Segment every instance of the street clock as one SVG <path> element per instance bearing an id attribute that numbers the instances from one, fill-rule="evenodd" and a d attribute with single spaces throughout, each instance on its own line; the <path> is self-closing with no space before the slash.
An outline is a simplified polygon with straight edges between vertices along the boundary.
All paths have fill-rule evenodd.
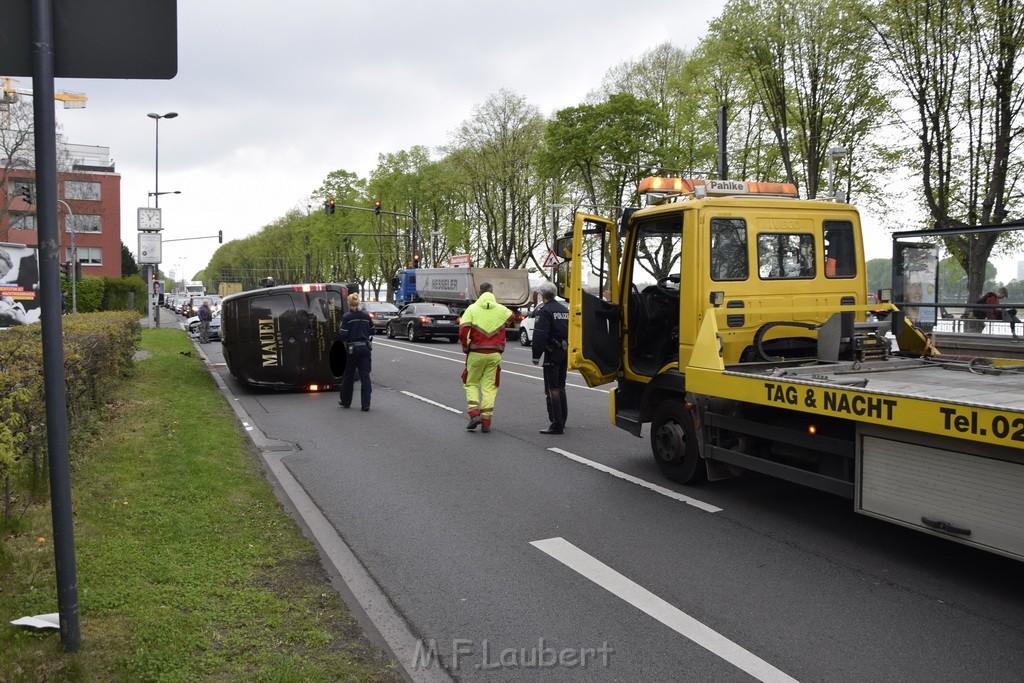
<path id="1" fill-rule="evenodd" d="M 161 208 L 139 207 L 137 215 L 138 230 L 161 230 Z"/>

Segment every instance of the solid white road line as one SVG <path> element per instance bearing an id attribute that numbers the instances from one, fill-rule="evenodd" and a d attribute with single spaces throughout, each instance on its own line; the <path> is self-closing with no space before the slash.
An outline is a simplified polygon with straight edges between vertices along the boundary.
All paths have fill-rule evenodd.
<path id="1" fill-rule="evenodd" d="M 759 680 L 769 682 L 795 682 L 796 680 L 639 585 L 562 538 L 557 537 L 531 542 L 532 545 L 581 575 L 695 643 Z"/>
<path id="2" fill-rule="evenodd" d="M 443 404 L 411 392 L 403 390 L 400 393 L 414 398 L 429 404 L 457 414 L 461 415 L 463 411 Z"/>
<path id="3" fill-rule="evenodd" d="M 559 448 L 551 447 L 549 451 L 562 455 L 572 460 L 638 485 L 665 496 L 682 502 L 707 512 L 712 513 L 721 512 L 721 508 L 660 486 L 567 451 Z"/>

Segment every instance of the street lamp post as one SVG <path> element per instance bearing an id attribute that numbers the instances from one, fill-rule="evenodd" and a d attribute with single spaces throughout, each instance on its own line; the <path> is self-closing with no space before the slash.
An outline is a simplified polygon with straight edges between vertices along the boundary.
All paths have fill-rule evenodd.
<path id="1" fill-rule="evenodd" d="M 834 200 L 836 197 L 835 181 L 834 164 L 834 159 L 837 157 L 841 157 L 847 155 L 847 151 L 846 147 L 836 146 L 829 149 L 829 197 Z"/>
<path id="2" fill-rule="evenodd" d="M 149 192 L 147 197 L 157 197 L 161 195 L 172 194 L 181 194 L 181 191 L 166 191 L 162 192 Z M 158 205 L 158 199 L 157 201 L 157 207 Z"/>
<path id="3" fill-rule="evenodd" d="M 169 112 L 162 115 L 154 113 L 147 114 L 148 117 L 154 119 L 155 123 L 155 185 L 154 192 L 149 194 L 154 198 L 154 206 L 159 208 L 159 195 L 168 193 L 161 193 L 159 190 L 159 123 L 160 119 L 172 119 L 179 115 L 175 112 Z M 147 291 L 147 298 L 151 319 L 155 314 L 155 326 L 159 328 L 160 322 L 160 315 L 159 306 L 154 306 L 154 293 L 151 291 Z M 151 287 L 150 282 L 155 282 L 154 278 L 149 277 L 150 273 L 147 271 L 147 290 Z M 159 269 L 159 264 L 153 264 L 148 267 L 155 268 L 158 275 Z"/>
<path id="4" fill-rule="evenodd" d="M 58 199 L 58 203 L 64 207 L 69 215 L 71 239 L 71 269 L 72 313 L 77 313 L 77 299 L 76 292 L 78 262 L 76 240 L 76 229 L 73 212 L 70 207 L 65 201 Z M 68 220 L 65 221 L 66 227 L 69 223 Z"/>

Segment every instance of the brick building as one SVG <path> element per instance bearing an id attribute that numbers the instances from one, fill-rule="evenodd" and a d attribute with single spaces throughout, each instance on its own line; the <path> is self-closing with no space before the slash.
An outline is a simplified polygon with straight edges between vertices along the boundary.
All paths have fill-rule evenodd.
<path id="1" fill-rule="evenodd" d="M 109 158 L 109 147 L 63 144 L 60 148 L 62 155 L 66 155 L 71 170 L 58 172 L 58 198 L 71 207 L 72 219 L 63 203 L 58 204 L 60 248 L 61 261 L 72 261 L 72 236 L 77 250 L 82 276 L 106 276 L 119 278 L 121 274 L 120 178 Z M 26 189 L 31 197 L 36 197 L 34 168 L 10 168 L 5 187 L 0 187 L 8 199 L 7 211 L 0 212 L 0 242 L 10 242 L 38 246 L 36 206 L 25 200 L 23 193 Z"/>

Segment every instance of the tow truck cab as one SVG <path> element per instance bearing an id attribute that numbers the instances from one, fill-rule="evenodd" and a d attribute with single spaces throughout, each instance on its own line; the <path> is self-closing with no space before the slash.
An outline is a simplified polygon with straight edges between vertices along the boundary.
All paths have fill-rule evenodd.
<path id="1" fill-rule="evenodd" d="M 798 199 L 793 184 L 650 178 L 641 184 L 640 194 L 656 198 L 651 206 L 624 214 L 620 230 L 612 220 L 586 214 L 576 214 L 571 246 L 561 250 L 569 259 L 562 264 L 561 282 L 570 302 L 570 360 L 592 386 L 616 380 L 644 385 L 664 374 L 686 367 L 707 309 L 728 311 L 721 349 L 726 364 L 768 357 L 814 356 L 816 330 L 837 307 L 866 304 L 866 281 L 858 211 L 850 205 Z M 822 310 L 789 317 L 787 324 L 762 329 L 766 322 L 776 319 L 767 311 L 782 307 Z M 583 280 L 586 269 L 593 278 Z"/>
<path id="2" fill-rule="evenodd" d="M 650 206 L 626 212 L 620 223 L 594 215 L 577 213 L 571 237 L 563 238 L 557 248 L 564 260 L 556 277 L 570 306 L 569 363 L 592 386 L 617 381 L 609 406 L 611 422 L 639 437 L 644 423 L 651 422 L 651 440 L 656 462 L 667 477 L 685 483 L 704 476 L 705 463 L 699 411 L 708 406 L 738 415 L 744 411 L 733 405 L 708 402 L 696 410 L 684 377 L 706 316 L 718 316 L 717 353 L 726 364 L 817 357 L 820 331 L 837 310 L 846 310 L 849 323 L 867 319 L 866 282 L 859 215 L 854 206 L 830 201 L 799 200 L 793 184 L 680 179 L 648 178 L 639 187 Z M 822 488 L 848 494 L 852 466 L 844 455 L 834 463 L 808 462 L 817 457 L 794 450 L 796 460 L 808 460 L 797 466 L 829 471 L 842 485 L 829 482 Z M 863 357 L 888 351 L 889 340 L 877 333 L 857 351 Z M 835 424 L 832 429 L 837 439 L 852 439 L 851 425 Z M 756 419 L 768 425 L 779 416 L 759 415 Z M 731 476 L 725 467 L 716 476 Z"/>

